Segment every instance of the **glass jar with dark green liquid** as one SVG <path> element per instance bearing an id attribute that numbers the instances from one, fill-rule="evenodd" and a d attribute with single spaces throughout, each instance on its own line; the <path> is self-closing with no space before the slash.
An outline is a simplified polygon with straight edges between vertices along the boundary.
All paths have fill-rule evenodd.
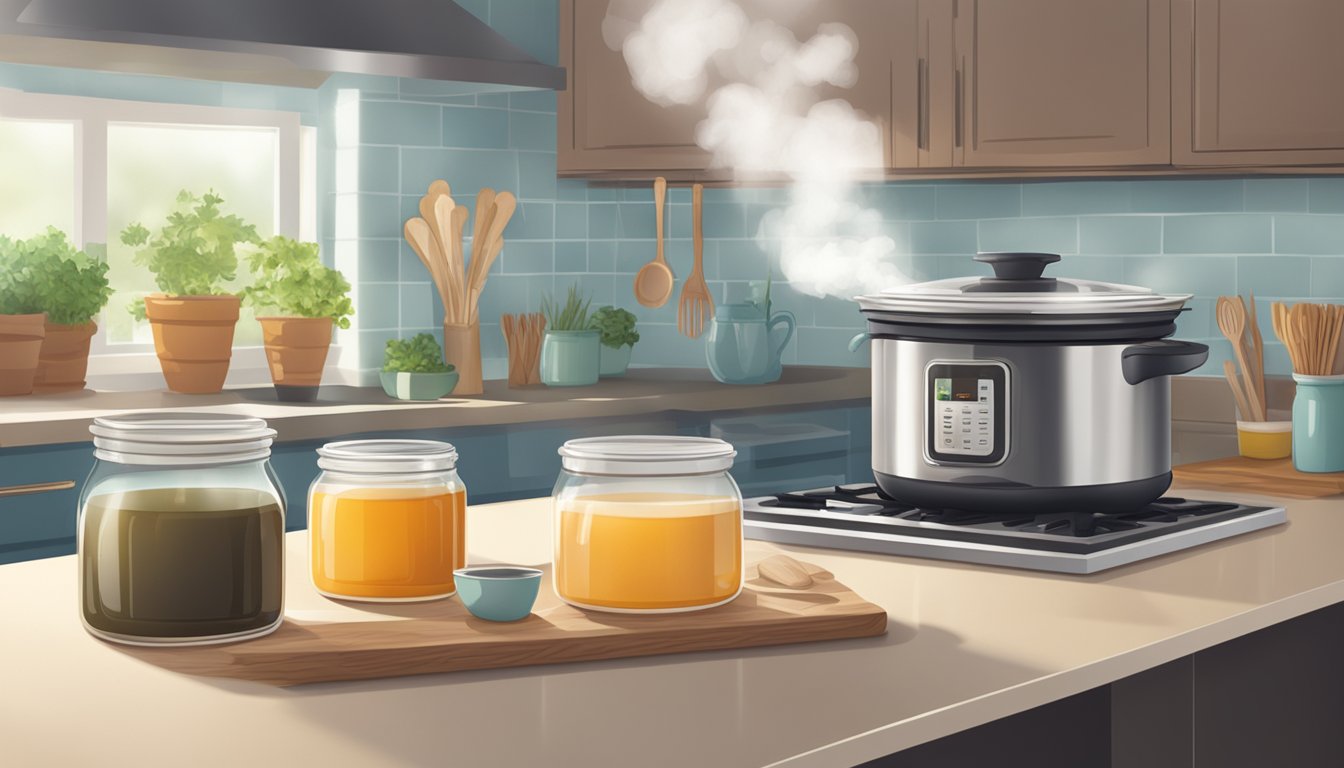
<path id="1" fill-rule="evenodd" d="M 80 574 L 80 612 L 85 628 L 97 637 L 118 642 L 147 645 L 176 645 L 227 642 L 268 634 L 281 624 L 283 604 L 284 496 L 267 462 L 275 433 L 262 419 L 222 414 L 132 414 L 95 419 L 92 430 L 97 461 L 81 495 L 77 537 Z"/>

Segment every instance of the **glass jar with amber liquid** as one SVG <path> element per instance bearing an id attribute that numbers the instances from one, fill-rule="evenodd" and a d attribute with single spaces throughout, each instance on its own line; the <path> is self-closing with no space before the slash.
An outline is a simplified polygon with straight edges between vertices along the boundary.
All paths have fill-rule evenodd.
<path id="1" fill-rule="evenodd" d="M 235 641 L 267 634 L 282 624 L 284 579 L 284 496 L 267 460 L 275 433 L 262 419 L 224 414 L 147 413 L 95 418 L 92 428 L 96 462 L 81 494 L 77 528 L 80 615 L 85 628 L 98 638 L 137 645 L 185 645 Z"/>
<path id="2" fill-rule="evenodd" d="M 722 440 L 693 437 L 625 436 L 571 440 L 560 449 L 562 472 L 554 491 L 554 588 L 559 598 L 576 607 L 612 612 L 643 613 L 694 611 L 728 603 L 741 592 L 743 579 L 742 501 L 740 491 L 729 473 L 736 451 Z"/>
<path id="3" fill-rule="evenodd" d="M 329 443 L 318 450 L 318 465 L 323 471 L 311 486 L 308 503 L 312 582 L 319 592 L 330 598 L 374 602 L 428 601 L 451 596 L 456 593 L 453 571 L 466 566 L 466 490 L 456 471 L 457 451 L 450 443 L 424 440 L 358 440 Z"/>

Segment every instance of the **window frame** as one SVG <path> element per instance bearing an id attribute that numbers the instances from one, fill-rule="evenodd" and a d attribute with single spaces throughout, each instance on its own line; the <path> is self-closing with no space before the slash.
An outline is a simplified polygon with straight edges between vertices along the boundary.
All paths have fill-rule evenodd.
<path id="1" fill-rule="evenodd" d="M 313 188 L 316 169 L 307 166 L 315 160 L 315 128 L 301 125 L 298 112 L 129 100 L 31 92 L 0 88 L 0 116 L 8 119 L 72 122 L 75 134 L 74 181 L 74 231 L 70 238 L 80 248 L 99 237 L 112 237 L 107 231 L 107 158 L 109 125 L 118 123 L 168 126 L 269 128 L 277 131 L 274 232 L 288 237 L 316 239 L 317 190 Z M 151 344 L 133 343 L 107 344 L 105 323 L 100 323 L 90 347 L 89 378 L 112 384 L 115 389 L 161 387 L 160 369 Z M 238 385 L 270 382 L 262 347 L 236 346 L 227 384 Z"/>

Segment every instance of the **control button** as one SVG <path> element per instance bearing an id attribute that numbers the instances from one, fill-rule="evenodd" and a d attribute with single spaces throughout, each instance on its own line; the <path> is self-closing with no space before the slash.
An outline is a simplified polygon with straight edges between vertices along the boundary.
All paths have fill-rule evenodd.
<path id="1" fill-rule="evenodd" d="M 988 444 L 988 440 L 984 438 L 978 440 L 978 445 L 983 446 L 989 445 Z"/>
<path id="2" fill-rule="evenodd" d="M 979 399 L 980 402 L 985 403 L 989 401 L 989 397 L 984 395 L 981 395 Z"/>

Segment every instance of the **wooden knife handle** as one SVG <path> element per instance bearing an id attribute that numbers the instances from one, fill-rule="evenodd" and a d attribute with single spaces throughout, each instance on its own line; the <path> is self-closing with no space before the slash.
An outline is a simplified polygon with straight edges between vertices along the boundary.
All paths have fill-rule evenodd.
<path id="1" fill-rule="evenodd" d="M 51 482 L 0 487 L 0 498 L 69 489 L 75 487 L 75 480 L 64 480 Z"/>

